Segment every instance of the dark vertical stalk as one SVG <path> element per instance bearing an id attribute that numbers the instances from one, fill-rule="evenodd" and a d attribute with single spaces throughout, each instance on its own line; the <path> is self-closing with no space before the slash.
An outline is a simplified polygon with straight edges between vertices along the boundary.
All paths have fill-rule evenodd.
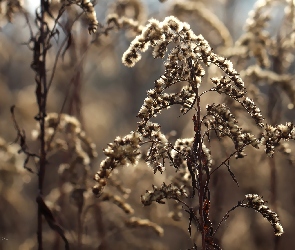
<path id="1" fill-rule="evenodd" d="M 194 69 L 194 65 L 191 63 L 190 68 L 191 66 L 191 85 L 196 95 L 196 99 L 197 115 L 194 115 L 193 119 L 194 125 L 194 131 L 195 133 L 192 154 L 192 158 L 193 162 L 192 166 L 194 171 L 191 171 L 192 178 L 193 196 L 195 195 L 195 188 L 198 192 L 199 202 L 199 221 L 200 229 L 202 236 L 202 249 L 204 250 L 207 248 L 206 245 L 205 217 L 204 213 L 203 208 L 205 198 L 206 186 L 204 181 L 202 161 L 202 147 L 201 124 L 201 113 L 199 89 L 196 85 L 196 77 Z M 198 170 L 198 174 L 194 174 L 196 170 Z"/>
<path id="2" fill-rule="evenodd" d="M 197 86 L 195 89 L 197 97 L 197 103 L 196 101 L 197 107 L 197 118 L 196 122 L 197 126 L 195 126 L 195 137 L 196 135 L 195 142 L 197 142 L 197 144 L 193 146 L 195 147 L 193 148 L 197 149 L 197 160 L 196 164 L 198 164 L 198 174 L 199 194 L 199 210 L 200 222 L 202 230 L 201 229 L 202 237 L 202 249 L 204 250 L 206 249 L 206 245 L 205 236 L 206 238 L 204 227 L 205 229 L 204 220 L 203 206 L 204 198 L 203 175 L 201 158 L 202 152 L 201 131 L 201 119 L 200 112 L 201 114 L 200 101 L 199 90 Z"/>
<path id="3" fill-rule="evenodd" d="M 35 38 L 35 44 L 39 44 L 35 47 L 34 56 L 34 62 L 36 67 L 35 72 L 36 70 L 36 96 L 39 110 L 38 115 L 34 118 L 39 121 L 40 131 L 40 156 L 38 176 L 38 195 L 43 196 L 43 187 L 45 175 L 46 167 L 46 158 L 47 156 L 45 138 L 45 121 L 46 113 L 47 91 L 46 66 L 46 56 L 47 50 L 46 45 L 47 27 L 45 21 L 45 0 L 40 0 L 40 12 L 41 13 L 37 14 L 36 21 L 39 22 L 39 38 L 38 35 Z M 38 241 L 38 249 L 41 250 L 43 249 L 43 245 L 42 216 L 41 204 L 38 203 L 37 235 Z M 39 49 L 39 51 L 35 50 Z"/>

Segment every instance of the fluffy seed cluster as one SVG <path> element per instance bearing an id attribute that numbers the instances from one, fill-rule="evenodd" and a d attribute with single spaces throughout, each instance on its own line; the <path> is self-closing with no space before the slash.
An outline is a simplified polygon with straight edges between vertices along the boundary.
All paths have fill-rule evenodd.
<path id="1" fill-rule="evenodd" d="M 179 168 L 183 168 L 187 169 L 187 159 L 191 153 L 191 149 L 194 141 L 194 138 L 186 138 L 182 139 L 177 139 L 171 152 L 172 160 L 173 158 L 173 163 Z"/>
<path id="2" fill-rule="evenodd" d="M 239 74 L 233 67 L 233 65 L 231 61 L 221 56 L 215 54 L 210 56 L 210 62 L 214 64 L 221 69 L 228 75 L 229 79 L 233 82 L 235 87 L 237 90 L 237 96 L 233 95 L 233 97 L 237 98 L 237 99 L 241 97 L 245 92 L 246 94 L 246 90 L 244 86 L 244 83 Z"/>
<path id="3" fill-rule="evenodd" d="M 136 62 L 140 60 L 140 56 L 139 52 L 144 52 L 149 46 L 153 46 L 153 54 L 154 58 L 163 58 L 167 50 L 168 44 L 172 42 L 182 42 L 181 39 L 186 39 L 185 42 L 188 43 L 193 39 L 197 44 L 198 40 L 204 40 L 201 36 L 197 37 L 190 29 L 190 26 L 186 23 L 181 22 L 176 18 L 172 16 L 166 18 L 162 23 L 155 19 L 150 19 L 148 24 L 143 30 L 141 34 L 134 39 L 129 48 L 123 55 L 122 60 L 125 65 L 130 67 L 134 66 Z M 180 59 L 185 55 L 191 56 L 193 47 L 192 49 L 189 45 L 183 44 L 183 46 L 178 45 L 179 59 Z M 209 46 L 204 50 L 212 50 Z M 176 54 L 176 49 L 173 53 Z M 195 48 L 198 46 L 194 46 Z"/>
<path id="4" fill-rule="evenodd" d="M 280 145 L 280 141 L 283 140 L 295 139 L 295 129 L 293 124 L 289 122 L 285 125 L 281 124 L 276 126 L 268 125 L 266 125 L 264 133 L 262 135 L 261 142 L 266 148 L 266 153 L 271 157 L 274 153 L 274 149 L 278 146 Z"/>
<path id="5" fill-rule="evenodd" d="M 270 61 L 267 49 L 272 49 L 272 41 L 269 32 L 265 30 L 266 27 L 270 19 L 270 15 L 265 13 L 265 9 L 273 5 L 275 1 L 271 0 L 260 0 L 255 3 L 254 9 L 249 13 L 245 28 L 246 32 L 237 42 L 237 45 L 246 48 L 245 53 L 249 55 L 252 54 L 256 58 L 257 62 L 261 67 L 266 68 L 270 67 Z"/>
<path id="6" fill-rule="evenodd" d="M 19 155 L 19 147 L 18 145 L 13 143 L 13 144 L 6 141 L 2 138 L 0 136 L 0 179 L 2 183 L 1 183 L 0 187 L 3 188 L 7 185 L 9 187 L 10 183 L 6 183 L 8 182 L 6 178 L 10 174 L 24 171 L 23 165 L 24 159 L 23 155 Z"/>
<path id="7" fill-rule="evenodd" d="M 211 154 L 211 150 L 204 144 L 206 143 L 202 143 L 203 160 L 202 158 L 203 164 L 205 163 L 206 164 L 206 168 L 210 169 L 209 170 L 210 172 L 211 168 L 212 164 L 213 164 L 213 160 Z"/>
<path id="8" fill-rule="evenodd" d="M 92 34 L 96 32 L 99 24 L 97 20 L 96 13 L 93 5 L 91 1 L 89 0 L 81 0 L 79 1 L 75 1 L 84 11 L 86 14 L 89 21 L 88 28 L 89 34 Z"/>
<path id="9" fill-rule="evenodd" d="M 84 165 L 89 165 L 90 161 L 97 156 L 96 146 L 86 134 L 84 130 L 82 129 L 81 124 L 75 117 L 66 114 L 48 113 L 45 119 L 45 127 L 46 129 L 45 134 L 46 150 L 52 154 L 60 150 L 69 151 L 76 155 L 76 159 L 75 161 Z M 34 140 L 38 139 L 40 136 L 40 130 L 38 125 L 37 129 L 32 131 L 32 136 Z"/>
<path id="10" fill-rule="evenodd" d="M 244 88 L 238 88 L 235 86 L 231 84 L 231 80 L 228 79 L 224 76 L 220 78 L 217 77 L 211 78 L 211 80 L 216 86 L 214 89 L 219 93 L 221 94 L 222 93 L 227 95 L 235 99 L 240 98 L 245 96 L 246 92 Z"/>
<path id="11" fill-rule="evenodd" d="M 121 209 L 127 214 L 132 214 L 134 213 L 134 209 L 126 202 L 117 195 L 112 194 L 107 192 L 105 192 L 100 196 L 100 200 L 103 201 L 108 201 L 116 205 Z"/>
<path id="12" fill-rule="evenodd" d="M 241 103 L 243 106 L 251 116 L 254 120 L 258 126 L 262 128 L 264 125 L 264 119 L 259 108 L 255 105 L 254 101 L 247 97 L 245 97 L 241 102 Z"/>
<path id="13" fill-rule="evenodd" d="M 263 10 L 267 7 L 271 6 L 276 1 L 270 0 L 260 0 L 256 2 L 254 8 L 249 14 L 249 16 L 246 22 L 246 28 L 245 26 L 246 31 L 252 30 L 253 31 L 255 29 L 260 31 L 260 29 L 265 28 L 266 24 L 266 23 L 269 19 L 269 16 L 265 14 Z"/>
<path id="14" fill-rule="evenodd" d="M 173 105 L 177 104 L 181 105 L 180 112 L 185 113 L 192 108 L 196 96 L 191 86 L 186 86 L 182 87 L 181 91 L 177 93 L 163 93 L 164 89 L 168 87 L 164 79 L 168 78 L 161 78 L 155 82 L 155 88 L 148 91 L 147 93 L 148 97 L 145 98 L 144 103 L 141 108 L 138 114 L 138 117 L 143 120 L 143 123 L 147 121 L 153 117 L 155 117 L 165 109 L 169 109 Z"/>
<path id="15" fill-rule="evenodd" d="M 146 21 L 146 15 L 147 15 L 146 11 L 145 6 L 141 0 L 119 0 L 112 4 L 112 5 L 110 9 L 111 13 L 114 13 L 120 17 L 124 17 L 131 18 L 140 22 Z"/>
<path id="16" fill-rule="evenodd" d="M 192 67 L 194 72 L 195 84 L 199 84 L 205 72 L 199 62 L 202 61 L 208 66 L 212 63 L 216 65 L 222 69 L 236 85 L 240 89 L 244 88 L 243 82 L 235 70 L 234 70 L 230 61 L 218 55 L 214 54 L 208 42 L 204 39 L 202 35 L 196 36 L 190 28 L 189 24 L 179 21 L 175 16 L 170 16 L 165 18 L 163 22 L 154 19 L 150 19 L 148 25 L 143 30 L 141 34 L 134 39 L 127 51 L 123 54 L 122 61 L 127 67 L 133 67 L 141 58 L 140 52 L 145 52 L 150 45 L 153 49 L 153 54 L 154 58 L 163 58 L 167 51 L 167 46 L 172 42 L 176 44 L 169 54 L 165 66 L 170 79 L 185 81 L 190 81 L 192 76 Z"/>
<path id="17" fill-rule="evenodd" d="M 3 0 L 1 1 L 0 2 L 0 17 L 2 20 L 2 15 L 3 17 L 4 15 L 8 22 L 12 22 L 13 18 L 14 15 L 23 10 L 24 2 L 23 0 Z"/>
<path id="18" fill-rule="evenodd" d="M 215 32 L 221 39 L 225 47 L 230 46 L 231 46 L 233 42 L 229 31 L 222 21 L 212 12 L 201 2 L 200 1 L 196 2 L 192 1 L 181 1 L 183 2 L 178 2 L 173 6 L 173 10 L 174 12 L 177 16 L 182 15 L 189 15 L 195 17 L 200 20 L 197 21 L 202 21 L 202 27 L 204 22 L 205 26 L 205 27 L 208 31 L 209 29 Z"/>
<path id="19" fill-rule="evenodd" d="M 280 87 L 286 94 L 289 98 L 291 102 L 290 104 L 292 109 L 293 108 L 295 107 L 295 90 L 293 76 L 290 74 L 279 74 L 271 70 L 265 69 L 263 69 L 257 65 L 252 65 L 254 66 L 249 66 L 246 70 L 242 71 L 241 70 L 241 75 L 244 80 L 247 81 L 247 80 L 257 83 L 255 84 L 262 83 L 266 83 L 270 85 L 275 85 Z"/>
<path id="20" fill-rule="evenodd" d="M 171 156 L 173 160 L 173 165 L 176 166 L 181 169 L 182 168 L 187 169 L 187 160 L 191 155 L 194 138 L 185 138 L 183 139 L 177 139 L 171 151 Z M 205 144 L 206 143 L 202 143 L 202 145 L 203 153 L 206 159 L 207 166 L 210 170 L 213 161 L 211 156 L 211 152 L 210 151 Z"/>
<path id="21" fill-rule="evenodd" d="M 168 141 L 165 135 L 161 132 L 159 124 L 148 121 L 149 122 L 143 123 L 139 123 L 137 132 L 138 131 L 142 136 L 142 137 L 146 138 L 152 142 L 152 144 L 147 153 L 147 155 L 145 160 L 148 164 L 148 165 L 152 167 L 155 173 L 158 171 L 162 173 L 163 173 L 165 169 L 164 164 L 164 160 L 168 157 L 169 145 Z"/>
<path id="22" fill-rule="evenodd" d="M 294 11 L 295 7 L 295 3 L 294 0 L 286 0 L 287 4 L 288 4 L 286 8 L 285 9 L 286 14 L 289 18 L 289 19 L 291 22 L 292 33 L 291 36 L 291 40 L 293 43 L 294 45 L 295 39 L 295 9 Z"/>
<path id="23" fill-rule="evenodd" d="M 143 26 L 140 25 L 139 22 L 133 19 L 129 18 L 125 16 L 119 16 L 118 14 L 114 13 L 110 14 L 109 14 L 106 19 L 106 23 L 109 25 L 114 24 L 114 25 L 117 29 L 121 29 L 123 28 L 128 29 L 126 28 L 130 29 L 137 34 L 141 33 Z M 110 28 L 111 27 L 107 28 L 110 29 Z M 108 30 L 105 31 L 108 32 Z"/>
<path id="24" fill-rule="evenodd" d="M 247 193 L 246 198 L 247 203 L 241 204 L 240 205 L 240 206 L 254 209 L 255 210 L 261 214 L 265 218 L 269 221 L 273 228 L 276 236 L 280 236 L 284 233 L 283 228 L 280 222 L 278 215 L 274 212 L 267 206 L 264 204 L 266 203 L 262 198 L 262 197 L 256 194 L 248 194 Z"/>
<path id="25" fill-rule="evenodd" d="M 139 144 L 142 140 L 142 136 L 137 132 L 132 132 L 124 137 L 117 137 L 113 143 L 109 143 L 107 148 L 104 150 L 104 154 L 108 157 L 100 163 L 100 170 L 96 173 L 95 178 L 97 185 L 93 188 L 93 192 L 98 195 L 102 191 L 106 184 L 107 180 L 110 176 L 113 170 L 118 167 L 122 166 L 126 166 L 130 164 L 135 165 L 137 164 L 141 154 L 139 150 L 140 146 Z"/>
<path id="26" fill-rule="evenodd" d="M 235 100 L 241 104 L 246 110 L 254 120 L 258 126 L 262 128 L 264 125 L 263 120 L 264 122 L 264 118 L 262 115 L 260 110 L 256 105 L 253 100 L 245 96 L 246 92 L 246 88 L 240 88 L 237 86 L 232 85 L 230 80 L 224 76 L 220 78 L 217 77 L 211 78 L 211 81 L 217 86 L 212 89 L 214 90 L 221 94 L 222 93 L 227 95 Z"/>
<path id="27" fill-rule="evenodd" d="M 185 189 L 188 194 L 190 190 L 189 188 L 191 185 L 191 175 L 187 165 L 187 161 L 191 154 L 194 138 L 184 138 L 182 139 L 177 139 L 171 151 L 171 165 L 173 165 L 177 170 L 176 174 L 175 174 L 171 180 L 171 183 L 175 186 L 179 188 Z M 182 216 L 182 212 L 181 214 L 182 207 L 175 204 L 174 209 L 171 213 L 170 216 L 175 220 L 179 220 Z"/>
<path id="28" fill-rule="evenodd" d="M 213 81 L 217 86 L 216 90 L 229 94 L 233 98 L 238 99 L 245 96 L 246 91 L 244 83 L 230 61 L 227 59 L 214 53 L 208 43 L 202 35 L 196 36 L 190 28 L 189 24 L 179 21 L 175 16 L 170 16 L 165 18 L 162 23 L 155 19 L 150 19 L 148 25 L 143 29 L 141 34 L 134 39 L 127 51 L 123 54 L 122 61 L 126 66 L 132 67 L 142 58 L 140 53 L 146 51 L 149 46 L 153 48 L 152 55 L 156 58 L 163 58 L 168 50 L 167 46 L 172 43 L 175 45 L 167 54 L 167 59 L 164 63 L 165 68 L 165 72 L 159 79 L 155 81 L 155 87 L 148 91 L 148 95 L 143 104 L 139 112 L 138 117 L 142 119 L 143 123 L 154 117 L 164 109 L 168 109 L 172 105 L 177 104 L 181 105 L 181 112 L 185 113 L 192 109 L 196 100 L 195 89 L 199 87 L 206 72 L 204 68 L 204 64 L 208 67 L 213 64 L 220 68 L 227 76 L 227 81 L 225 77 L 220 79 L 214 78 Z M 183 87 L 181 91 L 177 93 L 164 93 L 169 87 L 180 82 L 188 82 L 189 84 Z M 254 116 L 257 113 L 252 112 Z"/>
<path id="29" fill-rule="evenodd" d="M 152 117 L 156 117 L 158 113 L 159 113 L 164 109 L 168 109 L 174 104 L 175 104 L 176 97 L 174 93 L 172 94 L 158 92 L 157 93 L 155 89 L 152 89 L 148 91 L 147 92 L 148 97 L 145 98 L 144 103 L 140 110 L 138 114 L 138 117 L 147 121 L 148 120 Z"/>
<path id="30" fill-rule="evenodd" d="M 151 191 L 146 191 L 146 193 L 145 194 L 141 196 L 141 201 L 144 206 L 148 206 L 152 204 L 154 201 L 161 204 L 165 204 L 166 203 L 162 200 L 165 199 L 171 199 L 178 200 L 182 197 L 187 197 L 186 191 L 181 186 L 180 188 L 171 184 L 167 185 L 164 182 L 159 188 L 153 185 L 153 190 Z"/>
<path id="31" fill-rule="evenodd" d="M 239 127 L 238 122 L 227 106 L 224 104 L 213 104 L 211 105 L 207 105 L 206 110 L 207 108 L 207 114 L 211 117 L 206 117 L 204 123 L 208 130 L 214 130 L 218 136 L 226 136 L 230 137 L 235 145 L 237 151 L 236 158 L 242 158 L 246 155 L 243 151 L 246 145 L 250 144 L 257 149 L 259 146 L 259 141 L 252 134 L 243 132 L 243 130 Z"/>
<path id="32" fill-rule="evenodd" d="M 251 85 L 264 84 L 274 85 L 283 90 L 290 99 L 291 103 L 287 107 L 292 110 L 295 106 L 295 94 L 294 81 L 293 76 L 288 72 L 292 72 L 292 66 L 295 59 L 294 54 L 295 42 L 295 23 L 294 0 L 284 0 L 280 1 L 274 0 L 260 0 L 255 3 L 254 9 L 249 14 L 245 28 L 246 33 L 241 36 L 236 43 L 234 49 L 228 49 L 231 53 L 225 53 L 226 56 L 233 56 L 243 60 L 245 64 L 251 65 L 241 72 L 241 77 Z M 276 8 L 278 4 L 281 6 L 285 5 L 285 10 L 283 14 L 282 20 L 286 20 L 282 23 L 281 28 L 285 32 L 275 34 L 269 30 L 268 26 L 272 25 L 271 21 L 272 15 L 271 10 Z M 274 86 L 269 86 L 270 89 L 274 89 Z"/>
<path id="33" fill-rule="evenodd" d="M 128 218 L 130 219 L 125 222 L 126 226 L 130 228 L 150 228 L 157 233 L 158 236 L 163 237 L 164 235 L 164 229 L 157 224 L 147 219 L 143 219 L 135 217 Z"/>

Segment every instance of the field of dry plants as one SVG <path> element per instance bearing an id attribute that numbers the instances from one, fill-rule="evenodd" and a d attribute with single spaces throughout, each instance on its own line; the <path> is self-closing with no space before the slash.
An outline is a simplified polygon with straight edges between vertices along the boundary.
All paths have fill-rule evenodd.
<path id="1" fill-rule="evenodd" d="M 295 250 L 295 159 L 294 150 L 295 128 L 293 124 L 295 115 L 295 0 L 111 0 L 42 0 L 38 1 L 0 0 L 0 250 L 60 249 L 83 250 L 99 249 L 104 250 L 183 250 L 187 249 L 264 250 Z"/>

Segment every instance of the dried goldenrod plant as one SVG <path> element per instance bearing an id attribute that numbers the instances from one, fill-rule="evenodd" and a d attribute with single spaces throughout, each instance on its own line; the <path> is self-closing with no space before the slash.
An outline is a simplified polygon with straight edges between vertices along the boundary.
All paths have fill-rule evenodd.
<path id="1" fill-rule="evenodd" d="M 8 22 L 12 22 L 13 18 L 13 15 L 17 13 L 25 11 L 23 9 L 24 4 L 23 0 L 2 0 L 4 1 L 0 1 L 0 17 L 4 16 L 7 20 Z"/>
<path id="2" fill-rule="evenodd" d="M 52 84 L 55 72 L 56 62 L 54 66 L 50 78 L 47 73 L 47 56 L 52 46 L 52 40 L 59 36 L 58 24 L 60 19 L 66 8 L 72 5 L 78 5 L 86 14 L 89 20 L 88 29 L 90 34 L 96 31 L 98 24 L 93 5 L 89 0 L 75 1 L 60 1 L 61 6 L 58 12 L 58 16 L 54 19 L 54 23 L 53 28 L 49 28 L 47 16 L 53 17 L 50 8 L 50 1 L 46 0 L 40 0 L 40 7 L 36 10 L 35 23 L 37 32 L 34 32 L 27 18 L 30 34 L 28 45 L 33 54 L 33 58 L 30 66 L 35 74 L 35 81 L 36 85 L 35 90 L 36 100 L 38 111 L 34 118 L 38 123 L 38 132 L 35 133 L 40 145 L 40 149 L 37 154 L 29 152 L 26 140 L 26 135 L 24 131 L 20 129 L 14 115 L 14 106 L 11 109 L 14 124 L 18 134 L 17 140 L 21 147 L 20 151 L 25 153 L 27 156 L 25 163 L 25 167 L 31 157 L 37 165 L 38 187 L 38 194 L 36 199 L 38 206 L 37 227 L 38 249 L 43 249 L 43 227 L 42 218 L 44 217 L 51 229 L 57 232 L 64 241 L 66 249 L 69 249 L 69 243 L 65 236 L 64 231 L 56 222 L 54 217 L 51 211 L 48 207 L 43 199 L 44 191 L 44 182 L 48 161 L 48 155 L 51 149 L 61 148 L 66 145 L 62 141 L 52 145 L 51 143 L 55 133 L 55 128 L 63 129 L 58 126 L 59 119 L 53 115 L 48 116 L 47 107 L 47 102 L 49 90 Z M 77 121 L 69 118 L 65 117 L 63 126 L 72 125 L 79 140 L 76 140 L 75 151 L 78 154 L 77 161 L 82 160 L 84 164 L 89 164 L 89 156 L 81 149 L 81 141 L 86 142 L 85 133 L 79 130 Z M 19 1 L 7 1 L 9 6 L 14 10 L 12 3 L 14 3 L 21 8 Z M 56 128 L 50 127 L 50 121 Z M 11 16 L 9 9 L 6 15 Z M 93 145 L 89 145 L 91 149 Z M 33 172 L 29 167 L 28 169 Z"/>
<path id="3" fill-rule="evenodd" d="M 279 249 L 278 238 L 290 228 L 283 221 L 288 212 L 277 206 L 276 181 L 276 151 L 283 153 L 291 165 L 295 162 L 290 141 L 295 139 L 295 129 L 287 114 L 281 113 L 281 108 L 286 102 L 289 110 L 294 109 L 295 101 L 294 77 L 295 5 L 293 0 L 258 0 L 246 20 L 245 31 L 235 42 L 220 12 L 212 12 L 210 4 L 232 4 L 235 0 L 195 1 L 191 0 L 175 1 L 158 0 L 169 8 L 159 10 L 147 2 L 136 0 L 117 0 L 109 2 L 90 0 L 40 0 L 32 21 L 24 0 L 0 0 L 0 18 L 7 23 L 24 17 L 29 36 L 26 44 L 32 53 L 30 65 L 34 75 L 35 110 L 27 109 L 37 124 L 32 131 L 32 142 L 20 124 L 17 109 L 11 108 L 12 121 L 17 133 L 18 150 L 0 138 L 1 208 L 18 215 L 19 204 L 24 204 L 27 193 L 33 193 L 36 199 L 29 200 L 37 206 L 36 229 L 20 244 L 19 249 L 45 249 L 49 247 L 57 249 L 124 249 L 137 240 L 136 249 L 166 249 L 171 247 L 165 245 L 175 240 L 183 244 L 181 237 L 170 237 L 172 225 L 184 233 L 190 249 L 222 249 L 224 239 L 230 238 L 226 233 L 220 237 L 220 231 L 231 214 L 238 208 L 251 208 L 269 222 L 274 231 L 275 249 Z M 242 190 L 243 195 L 231 195 L 224 200 L 214 200 L 221 191 L 215 185 L 216 176 L 228 173 L 234 185 L 241 186 L 235 163 L 247 166 L 253 155 L 257 155 L 270 166 L 271 190 Z M 133 97 L 140 98 L 136 91 L 140 82 L 152 78 L 154 82 L 137 114 L 139 120 L 135 129 L 125 136 L 117 136 L 103 151 L 104 156 L 98 167 L 95 160 L 100 157 L 96 146 L 104 130 L 117 131 L 123 122 L 130 123 L 128 115 L 117 116 L 107 110 L 118 96 L 123 104 Z M 175 106 L 180 107 L 180 115 L 190 124 L 175 132 L 167 132 L 162 118 L 167 109 L 175 110 Z M 284 7 L 279 29 L 275 32 L 268 26 L 272 20 L 271 12 L 278 6 Z M 127 168 L 141 172 L 147 164 L 152 177 L 122 174 Z M 164 63 L 159 67 L 142 60 L 142 53 L 151 50 L 151 56 L 146 55 L 147 60 L 159 59 Z M 98 85 L 108 86 L 115 82 L 115 90 L 108 92 L 108 99 L 97 89 Z M 123 70 L 116 65 L 117 53 L 124 46 L 122 62 L 127 68 Z M 35 181 L 35 187 L 22 192 L 23 186 L 19 184 L 20 178 L 24 182 Z M 16 215 L 10 223 L 0 218 L 5 230 L 13 224 L 20 224 Z M 130 77 L 129 89 L 122 84 L 117 84 L 118 79 L 127 82 L 124 73 Z M 218 217 L 214 212 L 221 203 L 226 210 Z M 21 158 L 26 174 L 19 170 L 19 160 L 17 153 L 22 153 Z M 7 72 L 6 68 L 0 71 L 0 82 L 2 90 L 2 76 Z M 242 197 L 234 206 L 229 203 L 238 196 Z M 135 238 L 143 236 L 143 240 L 152 239 L 148 244 Z M 197 26 L 203 35 L 196 35 L 193 31 Z M 99 67 L 109 72 L 109 79 L 102 76 L 104 72 Z M 136 194 L 138 187 L 144 189 L 140 196 Z M 86 94 L 82 90 L 82 86 L 90 87 Z M 112 31 L 126 32 L 123 37 Z M 101 105 L 100 97 L 106 98 L 105 104 Z M 267 199 L 271 196 L 269 205 L 259 193 Z M 125 40 L 131 39 L 128 50 Z M 96 83 L 86 85 L 90 78 Z M 60 96 L 64 97 L 62 105 L 58 100 Z M 267 96 L 267 103 L 263 102 L 262 96 Z M 154 72 L 161 73 L 154 80 Z M 275 210 L 282 216 L 282 224 L 278 216 Z M 247 217 L 243 224 L 251 224 Z M 184 224 L 189 234 L 181 229 Z M 137 104 L 135 99 L 131 104 L 134 108 Z M 83 107 L 83 101 L 88 102 L 88 106 Z M 4 243 L 0 241 L 0 248 L 4 248 Z M 181 20 L 190 20 L 191 25 Z M 66 76 L 58 82 L 59 76 Z M 89 126 L 94 130 L 89 134 Z M 33 143 L 38 144 L 34 151 Z M 87 122 L 82 118 L 88 116 Z M 83 100 L 82 94 L 88 97 Z M 37 233 L 37 241 L 33 239 Z"/>
<path id="4" fill-rule="evenodd" d="M 216 242 L 215 235 L 216 231 L 234 209 L 238 207 L 252 208 L 260 213 L 269 221 L 273 228 L 276 236 L 283 235 L 283 230 L 278 215 L 265 205 L 265 201 L 258 194 L 249 194 L 226 214 L 214 230 L 209 214 L 210 210 L 210 179 L 213 174 L 218 174 L 218 170 L 225 165 L 232 179 L 238 184 L 237 180 L 229 165 L 233 157 L 240 159 L 246 157 L 245 150 L 249 145 L 256 149 L 263 146 L 267 155 L 272 156 L 279 145 L 285 140 L 295 139 L 295 132 L 294 125 L 290 123 L 273 126 L 266 124 L 260 110 L 248 96 L 244 82 L 230 60 L 214 53 L 208 42 L 201 35 L 195 36 L 188 23 L 179 21 L 175 16 L 168 16 L 162 22 L 151 18 L 141 34 L 132 41 L 130 46 L 123 55 L 122 62 L 129 67 L 133 67 L 141 58 L 141 53 L 152 47 L 152 54 L 154 58 L 164 58 L 165 72 L 155 82 L 154 88 L 147 91 L 147 96 L 138 114 L 139 121 L 137 129 L 124 137 L 119 137 L 104 150 L 106 159 L 101 162 L 100 169 L 95 176 L 97 184 L 92 191 L 97 195 L 101 195 L 114 170 L 120 167 L 131 164 L 136 165 L 141 155 L 145 156 L 144 160 L 154 171 L 163 173 L 168 166 L 175 168 L 176 175 L 170 184 L 164 183 L 159 187 L 153 185 L 153 190 L 147 192 L 141 196 L 141 201 L 146 207 L 154 202 L 163 204 L 165 199 L 173 200 L 178 204 L 177 211 L 171 215 L 178 219 L 181 215 L 179 210 L 180 206 L 189 216 L 189 231 L 191 236 L 192 225 L 195 225 L 202 239 L 193 243 L 195 250 L 200 244 L 202 249 L 222 249 Z M 183 115 L 192 113 L 193 130 L 191 138 L 178 138 L 173 145 L 161 131 L 161 125 L 152 121 L 152 119 L 175 104 L 180 105 L 180 110 Z M 261 131 L 258 137 L 241 127 L 238 120 L 226 104 L 211 103 L 206 105 L 206 114 L 201 113 L 202 97 L 213 92 L 227 96 L 243 108 L 254 121 L 257 129 Z M 219 163 L 214 163 L 210 149 L 210 139 L 213 133 L 220 139 L 227 137 L 232 141 L 235 149 L 226 159 Z M 201 85 L 206 84 L 205 76 L 207 71 L 213 64 L 221 70 L 221 76 L 211 78 L 211 83 L 213 87 L 201 92 Z M 179 84 L 184 85 L 179 92 L 173 93 L 169 90 L 171 86 Z M 142 145 L 149 145 L 148 151 L 145 155 L 141 151 Z"/>

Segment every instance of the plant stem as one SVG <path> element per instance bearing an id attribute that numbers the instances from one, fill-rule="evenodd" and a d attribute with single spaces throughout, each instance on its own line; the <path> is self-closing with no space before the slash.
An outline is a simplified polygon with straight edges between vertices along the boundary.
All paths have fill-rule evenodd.
<path id="1" fill-rule="evenodd" d="M 43 194 L 43 187 L 45 175 L 47 156 L 45 138 L 45 121 L 46 113 L 47 91 L 46 66 L 46 55 L 47 51 L 46 44 L 46 29 L 47 29 L 45 21 L 45 0 L 40 0 L 40 16 L 35 18 L 40 22 L 39 31 L 41 37 L 35 36 L 35 43 L 40 45 L 34 47 L 34 60 L 36 68 L 36 95 L 39 111 L 39 112 L 36 118 L 39 122 L 40 128 L 40 156 L 38 178 L 38 191 L 40 196 L 44 195 Z M 43 235 L 42 226 L 42 212 L 40 204 L 38 204 L 38 225 L 37 227 L 38 249 L 41 250 L 43 249 L 43 244 L 42 233 Z"/>
<path id="2" fill-rule="evenodd" d="M 192 160 L 193 158 L 193 169 L 195 172 L 195 168 L 198 170 L 197 179 L 197 187 L 199 199 L 199 212 L 200 220 L 199 218 L 201 232 L 202 236 L 202 249 L 205 250 L 206 248 L 206 240 L 205 221 L 203 207 L 205 196 L 206 188 L 206 184 L 204 184 L 203 176 L 202 151 L 202 147 L 201 124 L 201 115 L 200 98 L 198 86 L 196 86 L 196 79 L 193 65 L 191 63 L 191 84 L 196 95 L 197 115 L 193 117 L 194 126 L 194 130 L 195 134 L 192 153 L 193 153 Z M 193 188 L 196 189 L 196 184 L 192 183 Z M 195 193 L 195 189 L 193 191 L 193 196 Z M 194 182 L 194 178 L 192 178 L 192 182 Z"/>

